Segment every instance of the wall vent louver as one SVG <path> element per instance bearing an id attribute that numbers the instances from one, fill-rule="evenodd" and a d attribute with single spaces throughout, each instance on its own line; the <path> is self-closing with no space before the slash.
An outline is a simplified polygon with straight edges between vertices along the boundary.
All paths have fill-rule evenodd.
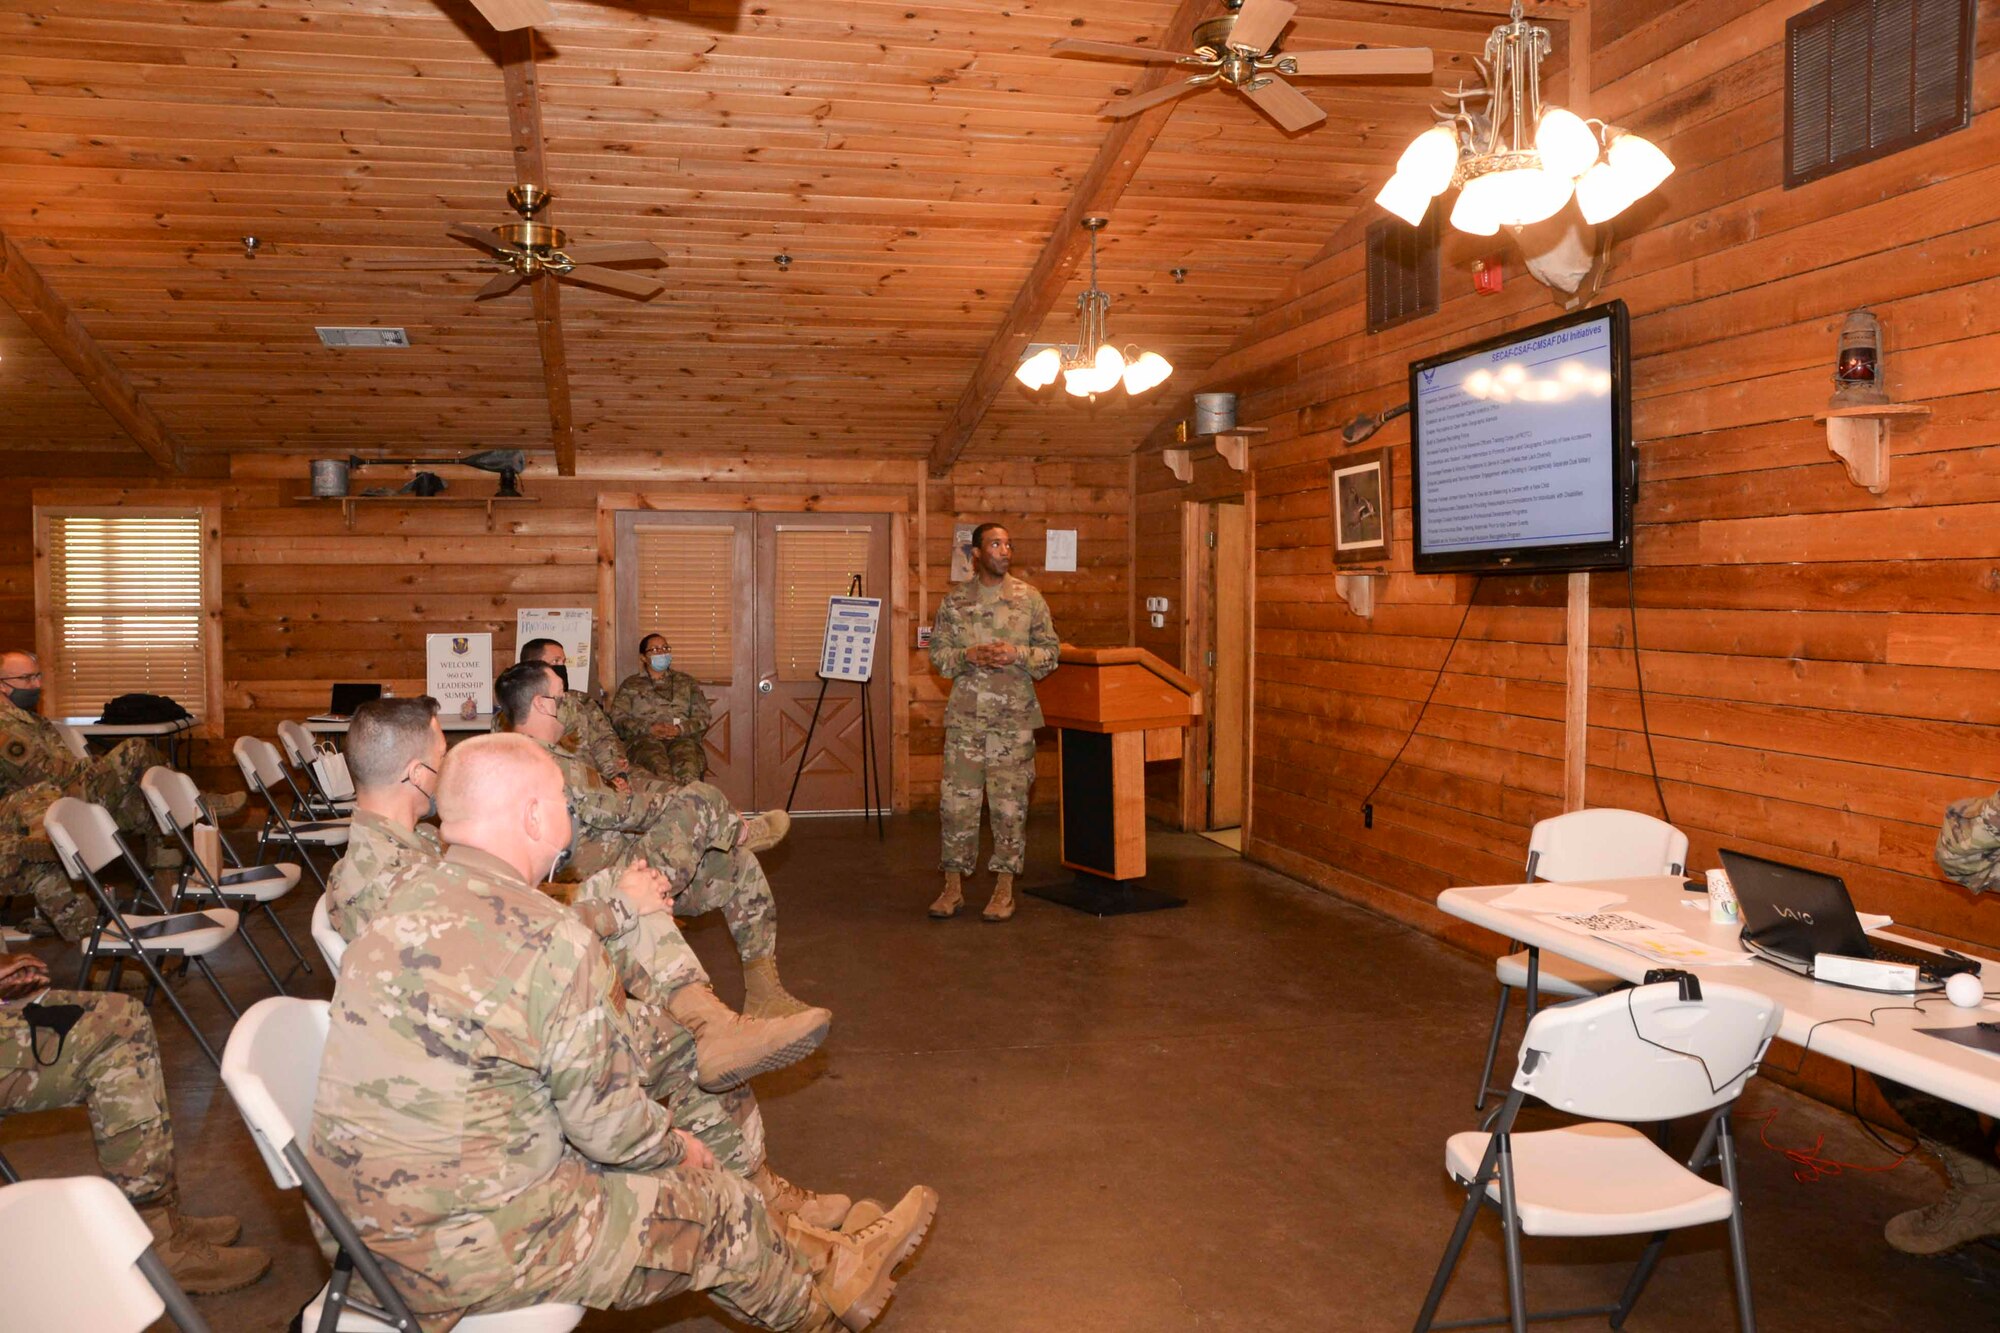
<path id="1" fill-rule="evenodd" d="M 1967 127 L 1970 122 L 1976 0 L 1828 0 L 1788 19 L 1786 54 L 1786 127 L 1784 186 L 1790 188 Z"/>
<path id="2" fill-rule="evenodd" d="M 1371 334 L 1437 311 L 1439 295 L 1439 271 L 1437 209 L 1432 209 L 1420 225 L 1412 227 L 1393 217 L 1370 224 L 1366 236 L 1367 300 L 1367 330 Z"/>

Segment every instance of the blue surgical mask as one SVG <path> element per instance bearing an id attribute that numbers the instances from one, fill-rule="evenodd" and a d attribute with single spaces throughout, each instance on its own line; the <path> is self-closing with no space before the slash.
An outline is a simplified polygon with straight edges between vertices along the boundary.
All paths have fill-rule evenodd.
<path id="1" fill-rule="evenodd" d="M 655 671 L 662 672 L 666 671 L 672 666 L 672 653 L 656 653 L 648 656 L 647 661 L 650 668 Z"/>

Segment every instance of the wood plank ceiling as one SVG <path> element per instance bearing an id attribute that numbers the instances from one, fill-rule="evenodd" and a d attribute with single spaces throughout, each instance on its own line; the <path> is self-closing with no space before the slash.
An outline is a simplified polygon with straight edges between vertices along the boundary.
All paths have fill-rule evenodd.
<path id="1" fill-rule="evenodd" d="M 654 240 L 670 255 L 667 291 L 644 304 L 572 285 L 561 302 L 577 449 L 695 444 L 708 451 L 928 455 L 1109 129 L 1098 108 L 1138 85 L 1143 67 L 1047 55 L 1063 35 L 1155 44 L 1178 7 L 1173 0 L 842 0 L 560 0 L 536 51 L 549 180 L 561 226 L 593 241 Z M 0 0 L 0 227 L 174 439 L 188 450 L 551 447 L 550 416 L 529 293 L 472 301 L 486 274 L 358 272 L 361 260 L 474 257 L 444 226 L 503 222 L 515 170 L 500 41 L 462 0 Z M 1329 121 L 1288 137 L 1224 89 L 1182 99 L 1111 213 L 1100 264 L 1115 337 L 1164 352 L 1177 378 L 1138 402 L 1035 401 L 1010 381 L 973 430 L 965 456 L 1127 453 L 1368 197 L 1425 115 L 1430 85 L 1309 83 Z M 1305 0 L 1287 46 L 1432 45 L 1440 87 L 1471 80 L 1493 3 L 1379 4 Z M 11 315 L 0 312 L 0 408 L 12 409 L 7 449 L 106 448 L 121 441 L 113 421 Z M 320 324 L 404 325 L 408 350 L 325 350 L 312 332 Z M 1040 338 L 1072 339 L 1080 269 L 1054 303 Z"/>

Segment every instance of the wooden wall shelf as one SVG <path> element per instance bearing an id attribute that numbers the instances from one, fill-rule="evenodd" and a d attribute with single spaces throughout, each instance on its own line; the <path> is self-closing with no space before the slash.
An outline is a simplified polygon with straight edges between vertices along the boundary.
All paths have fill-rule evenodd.
<path id="1" fill-rule="evenodd" d="M 307 505 L 338 504 L 342 508 L 346 529 L 353 530 L 356 505 L 395 504 L 410 508 L 472 508 L 485 507 L 489 532 L 494 528 L 494 506 L 538 503 L 540 496 L 487 497 L 386 495 L 382 496 L 301 497 L 299 502 Z"/>
<path id="2" fill-rule="evenodd" d="M 1372 620 L 1379 588 L 1386 580 L 1386 576 L 1378 572 L 1335 573 L 1335 587 L 1337 595 L 1348 604 L 1353 615 Z"/>
<path id="3" fill-rule="evenodd" d="M 1815 414 L 1814 420 L 1827 424 L 1829 450 L 1842 460 L 1852 481 L 1875 494 L 1882 494 L 1887 488 L 1890 461 L 1889 438 L 1890 423 L 1897 418 L 1922 418 L 1932 414 L 1929 407 L 1904 404 L 1876 404 L 1831 409 Z"/>
<path id="4" fill-rule="evenodd" d="M 1200 441 L 1212 441 L 1218 454 L 1229 467 L 1238 472 L 1246 471 L 1250 436 L 1267 433 L 1268 427 L 1238 427 L 1226 432 L 1188 435 L 1182 444 L 1163 449 L 1163 463 L 1179 482 L 1186 484 L 1192 480 L 1192 450 L 1188 446 Z"/>

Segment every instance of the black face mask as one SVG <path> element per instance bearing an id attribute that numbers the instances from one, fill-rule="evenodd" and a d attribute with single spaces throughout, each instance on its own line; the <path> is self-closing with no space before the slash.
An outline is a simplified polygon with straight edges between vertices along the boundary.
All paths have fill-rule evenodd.
<path id="1" fill-rule="evenodd" d="M 572 861 L 580 836 L 582 827 L 573 804 L 568 804 L 568 809 L 571 825 L 569 840 L 565 847 L 559 851 L 545 878 L 545 882 L 551 882 Z"/>
<path id="2" fill-rule="evenodd" d="M 435 785 L 439 776 L 437 770 L 426 764 L 418 764 L 433 775 L 434 789 L 426 794 L 407 774 L 403 780 L 421 795 L 426 796 L 427 806 L 423 814 L 419 816 L 418 822 L 434 818 L 438 813 Z"/>
<path id="3" fill-rule="evenodd" d="M 556 676 L 566 692 L 569 688 L 569 678 L 567 673 L 566 664 L 549 664 L 549 668 Z"/>
<path id="4" fill-rule="evenodd" d="M 32 713 L 37 711 L 43 692 L 41 687 L 10 687 L 7 692 L 10 701 L 24 712 Z"/>

